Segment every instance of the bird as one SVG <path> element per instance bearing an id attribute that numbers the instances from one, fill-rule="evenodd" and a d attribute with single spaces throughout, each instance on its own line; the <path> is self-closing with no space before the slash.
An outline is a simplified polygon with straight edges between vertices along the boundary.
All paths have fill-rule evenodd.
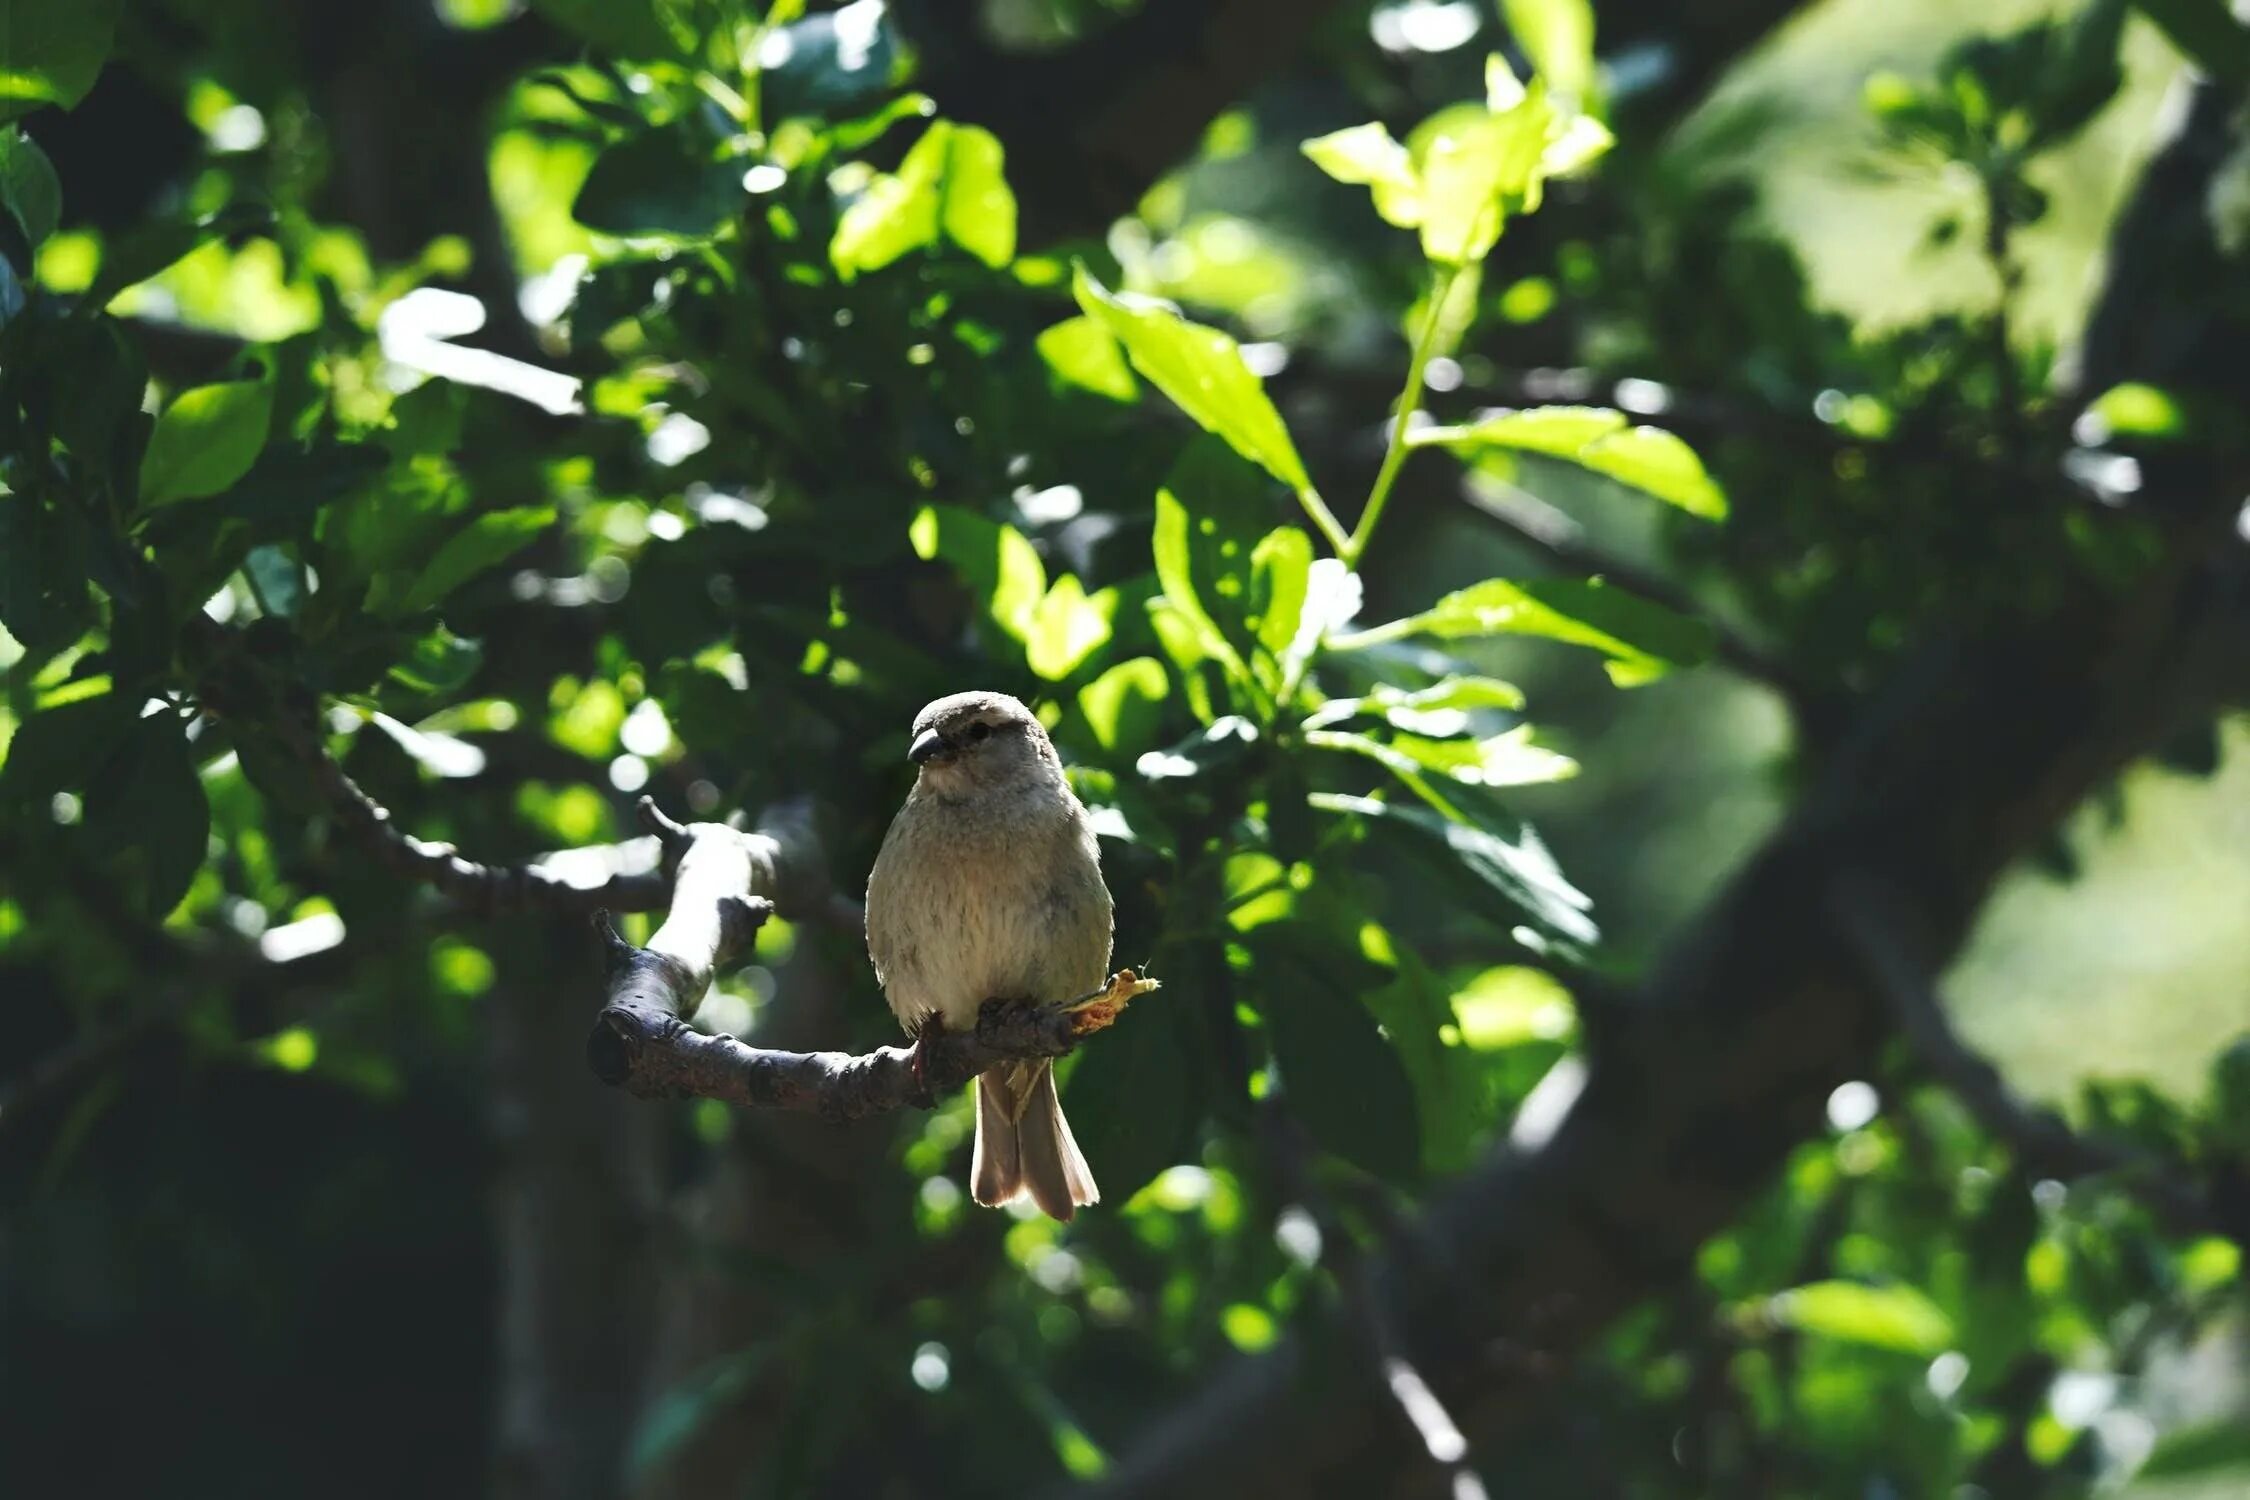
<path id="1" fill-rule="evenodd" d="M 987 999 L 1057 1005 L 1102 987 L 1113 942 L 1113 902 L 1102 876 L 1097 838 L 1044 727 L 1022 702 L 1001 692 L 969 691 L 933 700 L 913 720 L 908 758 L 918 767 L 915 784 L 891 824 L 871 871 L 864 908 L 868 950 L 891 1010 L 920 1046 L 944 1029 L 973 1031 Z M 979 1205 L 1002 1206 L 1026 1195 L 1048 1216 L 1067 1223 L 1081 1206 L 1098 1202 L 1098 1188 L 1060 1107 L 1050 1058 L 1002 1062 L 976 1079 L 971 1195 Z"/>

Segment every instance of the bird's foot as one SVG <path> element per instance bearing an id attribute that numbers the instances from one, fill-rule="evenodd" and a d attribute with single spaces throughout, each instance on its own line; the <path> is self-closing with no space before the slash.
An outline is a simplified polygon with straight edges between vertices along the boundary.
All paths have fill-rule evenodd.
<path id="1" fill-rule="evenodd" d="M 1073 1035 L 1084 1036 L 1112 1025 L 1133 998 L 1159 988 L 1159 981 L 1141 976 L 1131 969 L 1124 969 L 1114 973 L 1102 988 L 1060 1008 L 1070 1016 Z"/>
<path id="2" fill-rule="evenodd" d="M 943 1035 L 944 1029 L 942 1018 L 933 1012 L 924 1019 L 916 1034 L 915 1044 L 912 1050 L 911 1071 L 917 1090 L 925 1097 L 930 1095 L 928 1072 L 928 1053 L 930 1044 L 934 1039 Z"/>

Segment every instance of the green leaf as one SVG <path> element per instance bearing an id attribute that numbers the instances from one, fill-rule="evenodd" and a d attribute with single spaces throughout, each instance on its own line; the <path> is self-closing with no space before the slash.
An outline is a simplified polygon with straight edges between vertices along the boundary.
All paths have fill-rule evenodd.
<path id="1" fill-rule="evenodd" d="M 1462 897 L 1506 929 L 1528 917 L 1559 937 L 1581 945 L 1594 942 L 1597 930 L 1588 916 L 1589 899 L 1567 882 L 1542 843 L 1527 825 L 1515 822 L 1508 837 L 1492 828 L 1451 821 L 1419 806 L 1399 806 L 1375 799 L 1315 793 L 1309 801 L 1320 810 L 1367 819 L 1370 829 L 1449 875 L 1465 872 L 1474 878 L 1460 887 Z"/>
<path id="2" fill-rule="evenodd" d="M 9 0 L 4 15 L 0 15 L 0 120 L 12 119 L 44 104 L 74 107 L 91 88 L 109 53 L 122 0 Z"/>
<path id="3" fill-rule="evenodd" d="M 64 512 L 47 510 L 31 494 L 0 495 L 0 625 L 27 649 L 44 653 L 69 645 L 94 623 L 93 607 L 89 595 L 82 523 Z"/>
<path id="4" fill-rule="evenodd" d="M 1315 747 L 1363 755 L 1411 778 L 1428 769 L 1466 784 L 1496 787 L 1553 782 L 1577 775 L 1577 762 L 1532 742 L 1532 727 L 1526 724 L 1482 740 L 1433 739 L 1411 734 L 1396 734 L 1383 741 L 1362 734 L 1324 730 L 1308 730 L 1305 741 Z"/>
<path id="5" fill-rule="evenodd" d="M 1276 922 L 1257 927 L 1250 933 L 1260 1014 L 1268 1030 L 1287 1108 L 1321 1147 L 1390 1181 L 1410 1180 L 1421 1163 L 1421 1125 L 1406 1068 L 1359 996 L 1380 986 L 1380 972 L 1353 948 L 1303 922 Z"/>
<path id="6" fill-rule="evenodd" d="M 665 235 L 693 239 L 708 237 L 746 202 L 740 162 L 717 161 L 709 149 L 683 130 L 664 129 L 629 138 L 607 148 L 595 162 L 571 206 L 571 216 L 590 229 L 621 236 Z"/>
<path id="7" fill-rule="evenodd" d="M 935 139 L 944 122 L 936 122 L 907 158 L 898 174 L 879 174 L 839 217 L 829 248 L 830 261 L 840 277 L 848 283 L 862 273 L 883 268 L 911 252 L 931 245 L 937 240 L 940 206 L 936 172 L 943 158 L 922 149 Z"/>
<path id="8" fill-rule="evenodd" d="M 1595 17 L 1589 0 L 1503 0 L 1506 24 L 1538 73 L 1557 94 L 1583 99 L 1594 81 L 1594 49 Z"/>
<path id="9" fill-rule="evenodd" d="M 1100 286 L 1080 264 L 1074 270 L 1074 293 L 1084 313 L 1102 323 L 1124 346 L 1133 366 L 1201 426 L 1298 493 L 1312 485 L 1283 421 L 1242 356 L 1239 346 L 1223 332 L 1188 321 L 1168 305 L 1131 294 L 1113 293 Z"/>
<path id="10" fill-rule="evenodd" d="M 1608 409 L 1564 406 L 1510 412 L 1463 427 L 1429 429 L 1415 436 L 1415 444 L 1443 446 L 1471 457 L 1491 449 L 1526 451 L 1566 460 L 1643 491 L 1700 518 L 1721 520 L 1727 513 L 1727 499 L 1692 449 L 1675 435 L 1656 428 L 1631 426 L 1624 415 Z"/>
<path id="11" fill-rule="evenodd" d="M 621 58 L 668 58 L 678 55 L 681 49 L 648 0 L 529 0 L 530 7 L 560 28 L 608 55 Z"/>
<path id="12" fill-rule="evenodd" d="M 1400 227 L 1415 227 L 1419 214 L 1421 185 L 1406 147 L 1395 140 L 1380 122 L 1371 122 L 1302 142 L 1300 150 L 1329 176 L 1343 183 L 1369 185 L 1379 214 Z"/>
<path id="13" fill-rule="evenodd" d="M 1874 1286 L 1832 1279 L 1803 1285 L 1774 1295 L 1765 1303 L 1769 1315 L 1782 1325 L 1840 1340 L 1928 1357 L 1942 1352 L 1951 1345 L 1956 1335 L 1951 1319 L 1925 1295 L 1908 1285 Z"/>
<path id="14" fill-rule="evenodd" d="M 770 33 L 760 52 L 762 90 L 768 120 L 781 121 L 802 113 L 841 117 L 843 112 L 880 99 L 892 86 L 901 63 L 900 52 L 886 9 L 879 5 L 855 4 L 833 12 L 810 16 Z"/>
<path id="15" fill-rule="evenodd" d="M 435 695 L 450 695 L 465 686 L 482 662 L 481 642 L 457 636 L 441 624 L 415 641 L 404 658 L 388 668 L 389 678 L 415 691 Z"/>
<path id="16" fill-rule="evenodd" d="M 2162 1479 L 2250 1469 L 2250 1424 L 2234 1417 L 2178 1428 L 2163 1434 L 2135 1474 L 2136 1480 Z"/>
<path id="17" fill-rule="evenodd" d="M 59 791 L 84 789 L 89 779 L 119 742 L 134 716 L 136 704 L 120 694 L 102 693 L 42 709 L 23 721 L 7 744 L 5 761 L 0 761 L 0 808 L 41 809 Z"/>
<path id="18" fill-rule="evenodd" d="M 1252 581 L 1248 626 L 1270 655 L 1278 657 L 1296 640 L 1303 618 L 1313 557 L 1311 538 L 1294 526 L 1281 526 L 1261 537 L 1251 555 Z"/>
<path id="19" fill-rule="evenodd" d="M 1712 627 L 1595 579 L 1512 581 L 1494 579 L 1446 595 L 1424 613 L 1364 632 L 1331 640 L 1336 649 L 1349 649 L 1418 633 L 1448 639 L 1500 634 L 1532 635 L 1590 647 L 1608 655 L 1607 671 L 1617 686 L 1642 686 L 1672 669 L 1707 660 L 1713 643 Z"/>
<path id="20" fill-rule="evenodd" d="M 1014 256 L 1018 207 L 1003 174 L 1004 151 L 998 140 L 983 128 L 934 120 L 904 159 L 897 175 L 879 174 L 840 217 L 830 245 L 830 260 L 844 281 L 888 265 L 910 252 L 936 243 L 941 233 L 990 267 L 1005 266 Z"/>
<path id="21" fill-rule="evenodd" d="M 909 525 L 910 540 L 919 558 L 947 563 L 959 576 L 973 598 L 984 601 L 989 619 L 1007 636 L 1020 643 L 1028 641 L 1036 611 L 1047 593 L 1045 570 L 1034 545 L 1016 529 L 955 506 L 924 506 Z"/>
<path id="22" fill-rule="evenodd" d="M 1027 660 L 1032 671 L 1046 681 L 1059 681 L 1067 677 L 1109 641 L 1118 598 L 1115 589 L 1104 589 L 1089 597 L 1076 575 L 1066 574 L 1056 580 L 1031 614 L 1025 640 Z"/>
<path id="23" fill-rule="evenodd" d="M 1465 265 L 1481 261 L 1497 240 L 1508 216 L 1537 208 L 1542 154 L 1554 115 L 1542 86 L 1535 85 L 1515 107 L 1504 112 L 1444 113 L 1415 133 L 1411 145 L 1416 176 L 1421 184 L 1419 228 L 1424 256 L 1438 264 Z"/>
<path id="24" fill-rule="evenodd" d="M 1303 721 L 1306 729 L 1325 728 L 1361 715 L 1381 718 L 1404 732 L 1442 738 L 1469 732 L 1472 710 L 1518 710 L 1524 705 L 1523 694 L 1512 684 L 1485 676 L 1457 675 L 1422 689 L 1408 691 L 1390 684 L 1377 684 L 1366 696 L 1331 699 Z"/>
<path id="25" fill-rule="evenodd" d="M 1080 314 L 1040 332 L 1035 343 L 1039 353 L 1057 377 L 1068 383 L 1117 401 L 1129 402 L 1137 399 L 1140 390 L 1117 339 L 1096 319 Z"/>
<path id="26" fill-rule="evenodd" d="M 529 506 L 496 511 L 479 516 L 447 540 L 424 568 L 390 614 L 411 614 L 435 607 L 463 583 L 503 561 L 536 539 L 556 518 L 552 506 Z"/>
<path id="27" fill-rule="evenodd" d="M 2250 28 L 2237 20 L 2224 0 L 2137 0 L 2137 8 L 2159 27 L 2173 44 L 2205 73 L 2236 90 L 2250 85 Z"/>
<path id="28" fill-rule="evenodd" d="M 945 132 L 940 216 L 945 235 L 988 267 L 998 269 L 1014 259 L 1017 230 L 1017 203 L 1004 177 L 1004 148 L 992 133 L 980 127 L 957 124 Z"/>
<path id="29" fill-rule="evenodd" d="M 61 188 L 51 163 L 41 148 L 13 126 L 0 130 L 0 207 L 14 220 L 25 241 L 26 250 L 34 251 L 57 228 L 61 207 Z M 28 261 L 18 269 L 27 278 L 33 268 Z"/>
<path id="30" fill-rule="evenodd" d="M 1077 1140 L 1107 1201 L 1122 1205 L 1166 1167 L 1193 1157 L 1203 1086 L 1195 1061 L 1208 1047 L 1186 1006 L 1158 1003 L 1152 997 L 1135 1005 L 1117 1024 L 1084 1047 L 1065 1080 L 1062 1097 Z"/>
<path id="31" fill-rule="evenodd" d="M 209 805 L 178 716 L 167 710 L 144 715 L 125 725 L 113 751 L 88 783 L 84 816 L 86 832 L 97 847 L 121 859 L 128 883 L 136 889 L 148 914 L 161 918 L 177 906 L 206 857 L 210 822 Z"/>
<path id="32" fill-rule="evenodd" d="M 1161 663 L 1143 655 L 1110 666 L 1078 693 L 1077 703 L 1097 744 L 1106 752 L 1131 753 L 1151 740 L 1160 720 L 1160 706 L 1168 694 L 1169 681 Z"/>
<path id="33" fill-rule="evenodd" d="M 230 382 L 194 388 L 181 393 L 159 417 L 140 466 L 141 503 L 152 507 L 219 494 L 248 472 L 265 443 L 273 402 L 272 384 L 259 380 Z"/>
<path id="34" fill-rule="evenodd" d="M 1415 1109 L 1420 1122 L 1420 1152 L 1423 1168 L 1434 1174 L 1458 1172 L 1470 1165 L 1479 1136 L 1493 1123 L 1493 1110 L 1476 1074 L 1473 1055 L 1462 1047 L 1446 1044 L 1445 1029 L 1457 1025 L 1451 1001 L 1434 974 L 1412 954 L 1400 952 L 1396 977 L 1389 984 L 1363 991 L 1364 1002 L 1394 1048 L 1412 1085 Z"/>
<path id="35" fill-rule="evenodd" d="M 238 202 L 198 218 L 160 217 L 105 245 L 94 280 L 81 297 L 82 309 L 101 309 L 125 289 L 156 276 L 208 242 L 270 231 L 276 226 L 272 208 L 253 202 Z"/>
<path id="36" fill-rule="evenodd" d="M 2108 433 L 2143 439 L 2169 437 L 2179 435 L 2187 424 L 2179 403 L 2167 392 L 2155 386 L 2138 382 L 2126 382 L 2113 387 L 2089 404 L 2088 412 L 2102 423 Z"/>
<path id="37" fill-rule="evenodd" d="M 1549 973 L 1519 965 L 1501 965 L 1482 971 L 1451 998 L 1465 1046 L 1476 1051 L 1500 1051 L 1537 1042 L 1557 1042 L 1574 1032 L 1576 1020 L 1571 993 Z"/>
<path id="38" fill-rule="evenodd" d="M 1255 725 L 1239 715 L 1224 715 L 1200 731 L 1164 750 L 1152 751 L 1141 756 L 1135 767 L 1141 776 L 1152 781 L 1194 778 L 1241 763 L 1254 749 L 1260 737 Z"/>

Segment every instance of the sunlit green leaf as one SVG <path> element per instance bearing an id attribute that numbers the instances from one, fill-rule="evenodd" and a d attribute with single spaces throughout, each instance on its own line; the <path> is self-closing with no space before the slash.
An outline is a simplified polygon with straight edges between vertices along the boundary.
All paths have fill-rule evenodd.
<path id="1" fill-rule="evenodd" d="M 1583 98 L 1593 83 L 1595 19 L 1590 0 L 1504 0 L 1504 12 L 1508 27 L 1538 73 L 1557 94 Z"/>
<path id="2" fill-rule="evenodd" d="M 1505 786 L 1552 782 L 1576 775 L 1576 761 L 1533 743 L 1531 725 L 1520 726 L 1482 740 L 1427 738 L 1412 734 L 1394 734 L 1379 740 L 1371 736 L 1324 730 L 1308 731 L 1307 743 L 1363 755 L 1412 774 L 1426 769 L 1470 785 Z"/>
<path id="3" fill-rule="evenodd" d="M 1252 554 L 1251 627 L 1266 650 L 1277 657 L 1290 646 L 1298 634 L 1306 603 L 1313 552 L 1310 536 L 1296 527 L 1286 526 L 1274 529 L 1259 540 Z"/>
<path id="4" fill-rule="evenodd" d="M 1047 592 L 1046 572 L 1034 545 L 1017 530 L 958 507 L 929 506 L 918 512 L 909 527 L 909 539 L 920 558 L 942 561 L 955 570 L 975 598 L 985 601 L 988 616 L 1007 636 L 1020 643 L 1028 640 L 1034 614 Z"/>
<path id="5" fill-rule="evenodd" d="M 108 55 L 122 0 L 10 0 L 0 18 L 0 120 L 11 119 L 41 105 L 75 106 L 91 89 Z"/>
<path id="6" fill-rule="evenodd" d="M 1562 1040 L 1570 1035 L 1577 1023 L 1570 993 L 1559 981 L 1543 971 L 1519 965 L 1493 967 L 1479 973 L 1451 998 L 1464 1043 L 1474 1050 L 1504 1050 L 1534 1042 Z"/>
<path id="7" fill-rule="evenodd" d="M 888 265 L 909 252 L 935 244 L 941 233 L 991 267 L 1004 266 L 1014 255 L 1017 209 L 1003 174 L 1003 149 L 995 137 L 981 128 L 934 120 L 893 174 L 880 174 L 841 215 L 830 246 L 830 259 L 845 281 Z"/>
<path id="8" fill-rule="evenodd" d="M 2155 386 L 2139 382 L 2126 382 L 2113 387 L 2091 402 L 2087 411 L 2102 423 L 2107 432 L 2137 438 L 2156 438 L 2177 435 L 2185 425 L 2184 415 L 2177 401 L 2167 392 Z"/>
<path id="9" fill-rule="evenodd" d="M 556 519 L 553 507 L 527 506 L 486 513 L 452 536 L 421 571 L 394 612 L 411 613 L 434 607 L 466 581 L 503 561 L 537 538 Z"/>
<path id="10" fill-rule="evenodd" d="M 1128 751 L 1144 743 L 1158 722 L 1160 707 L 1170 688 L 1162 663 L 1144 655 L 1113 665 L 1078 692 L 1078 705 L 1097 742 L 1105 751 Z"/>
<path id="11" fill-rule="evenodd" d="M 1618 686 L 1642 686 L 1673 668 L 1707 660 L 1713 640 L 1712 627 L 1598 580 L 1551 579 L 1516 581 L 1494 579 L 1448 594 L 1420 615 L 1335 640 L 1335 646 L 1348 649 L 1421 633 L 1444 639 L 1500 634 L 1532 635 L 1590 647 L 1608 655 L 1607 671 Z"/>
<path id="12" fill-rule="evenodd" d="M 1118 401 L 1132 401 L 1138 398 L 1139 388 L 1117 339 L 1097 320 L 1082 314 L 1047 328 L 1038 335 L 1035 347 L 1056 375 L 1071 384 Z"/>
<path id="13" fill-rule="evenodd" d="M 946 133 L 940 220 L 945 235 L 989 267 L 1000 268 L 1013 259 L 1016 241 L 1017 203 L 1003 175 L 1004 149 L 996 137 L 980 127 L 959 124 Z M 934 136 L 942 126 L 942 121 L 930 130 Z"/>
<path id="14" fill-rule="evenodd" d="M 1117 602 L 1116 590 L 1104 589 L 1089 597 L 1076 575 L 1066 574 L 1057 579 L 1032 612 L 1025 639 L 1027 660 L 1033 672 L 1047 681 L 1058 681 L 1068 676 L 1110 639 Z"/>
<path id="15" fill-rule="evenodd" d="M 1470 1165 L 1479 1135 L 1492 1123 L 1492 1109 L 1465 1049 L 1446 1043 L 1445 1030 L 1456 1023 L 1453 1009 L 1438 978 L 1411 953 L 1400 952 L 1396 976 L 1390 983 L 1364 991 L 1363 1000 L 1391 1043 L 1412 1084 L 1421 1137 L 1422 1167 L 1433 1173 L 1454 1173 Z"/>
<path id="16" fill-rule="evenodd" d="M 181 393 L 159 417 L 140 466 L 140 489 L 143 505 L 153 506 L 207 497 L 223 491 L 250 470 L 264 444 L 272 412 L 273 386 L 263 380 L 230 382 L 194 388 Z"/>
<path id="17" fill-rule="evenodd" d="M 1558 936 L 1580 944 L 1593 942 L 1597 932 L 1587 913 L 1591 902 L 1565 879 L 1545 847 L 1528 826 L 1517 822 L 1506 838 L 1493 828 L 1464 825 L 1418 806 L 1396 805 L 1379 799 L 1317 794 L 1310 801 L 1319 810 L 1366 819 L 1373 830 L 1396 840 L 1407 852 L 1435 864 L 1445 874 L 1465 872 L 1474 878 L 1459 887 L 1464 900 L 1479 907 L 1506 928 L 1528 916 Z"/>
<path id="18" fill-rule="evenodd" d="M 1365 696 L 1330 699 L 1304 721 L 1307 729 L 1325 728 L 1362 715 L 1380 717 L 1402 731 L 1440 738 L 1465 733 L 1470 729 L 1472 710 L 1520 710 L 1524 701 L 1520 689 L 1499 679 L 1473 675 L 1448 676 L 1432 686 L 1411 691 L 1388 684 L 1376 684 Z"/>
<path id="19" fill-rule="evenodd" d="M 1786 1326 L 1840 1340 L 1924 1356 L 1934 1356 L 1949 1347 L 1956 1335 L 1950 1318 L 1924 1294 L 1907 1285 L 1873 1286 L 1838 1280 L 1809 1283 L 1774 1295 L 1766 1304 L 1769 1315 Z"/>
<path id="20" fill-rule="evenodd" d="M 1239 346 L 1223 332 L 1190 322 L 1169 306 L 1151 299 L 1104 289 L 1079 265 L 1074 272 L 1074 291 L 1082 311 L 1104 324 L 1124 346 L 1133 366 L 1206 430 L 1216 434 L 1246 458 L 1262 466 L 1294 492 L 1310 488 L 1310 480 L 1282 419 L 1242 356 Z"/>
<path id="21" fill-rule="evenodd" d="M 1472 457 L 1482 450 L 1503 449 L 1533 452 L 1572 462 L 1640 490 L 1701 518 L 1722 519 L 1728 511 L 1725 495 L 1687 444 L 1674 435 L 1656 428 L 1631 426 L 1622 414 L 1608 409 L 1565 406 L 1509 412 L 1462 427 L 1428 429 L 1413 439 L 1419 445 L 1443 446 Z"/>
<path id="22" fill-rule="evenodd" d="M 1420 218 L 1421 185 L 1406 147 L 1394 139 L 1380 122 L 1371 122 L 1302 142 L 1302 152 L 1331 177 L 1344 183 L 1369 185 L 1379 214 L 1400 227 L 1414 227 Z"/>

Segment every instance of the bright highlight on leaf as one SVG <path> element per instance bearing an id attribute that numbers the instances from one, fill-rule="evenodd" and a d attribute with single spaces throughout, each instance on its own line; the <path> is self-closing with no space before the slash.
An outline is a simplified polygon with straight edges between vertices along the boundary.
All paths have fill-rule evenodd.
<path id="1" fill-rule="evenodd" d="M 1038 351 L 1057 378 L 1113 400 L 1129 402 L 1138 399 L 1139 388 L 1117 339 L 1100 320 L 1081 314 L 1043 330 L 1035 340 Z"/>
<path id="2" fill-rule="evenodd" d="M 1103 287 L 1080 265 L 1074 271 L 1073 292 L 1083 312 L 1103 325 L 1122 344 L 1133 366 L 1194 420 L 1297 493 L 1311 488 L 1311 482 L 1283 421 L 1233 339 L 1218 330 L 1191 322 L 1167 304 L 1130 293 L 1114 293 Z"/>
<path id="3" fill-rule="evenodd" d="M 1512 411 L 1464 426 L 1427 429 L 1410 437 L 1417 446 L 1442 446 L 1472 458 L 1491 450 L 1525 451 L 1565 460 L 1640 490 L 1700 518 L 1716 520 L 1727 516 L 1727 497 L 1690 446 L 1673 434 L 1653 427 L 1631 425 L 1625 414 L 1606 408 L 1563 406 Z"/>
<path id="4" fill-rule="evenodd" d="M 934 120 L 907 155 L 896 174 L 880 174 L 842 214 L 830 245 L 830 260 L 844 281 L 888 265 L 906 254 L 936 244 L 942 236 L 994 269 L 1014 258 L 1018 207 L 1004 176 L 1004 149 L 991 133 L 979 127 Z"/>
<path id="5" fill-rule="evenodd" d="M 1595 580 L 1493 580 L 1450 593 L 1423 613 L 1330 641 L 1334 649 L 1359 649 L 1418 634 L 1447 639 L 1502 634 L 1533 635 L 1594 648 L 1610 658 L 1605 668 L 1617 686 L 1638 686 L 1654 680 L 1672 668 L 1696 664 L 1709 657 L 1713 636 L 1710 625 Z"/>
<path id="6" fill-rule="evenodd" d="M 1803 1285 L 1777 1294 L 1766 1302 L 1767 1314 L 1783 1325 L 1832 1338 L 1928 1357 L 1945 1351 L 1956 1337 L 1951 1319 L 1923 1293 L 1906 1285 L 1876 1287 L 1836 1279 Z"/>
<path id="7" fill-rule="evenodd" d="M 1555 22 L 1542 40 L 1575 87 L 1547 75 L 1523 86 L 1497 54 L 1487 61 L 1487 102 L 1452 106 L 1423 121 L 1401 146 L 1380 124 L 1368 123 L 1304 142 L 1304 153 L 1337 181 L 1368 185 L 1378 214 L 1393 225 L 1419 229 L 1424 255 L 1437 265 L 1461 267 L 1481 262 L 1499 236 L 1508 218 L 1537 209 L 1546 179 L 1582 168 L 1609 148 L 1613 137 L 1594 117 L 1558 107 L 1548 90 L 1551 83 L 1567 96 L 1580 93 L 1591 68 L 1590 50 L 1581 64 L 1572 20 Z M 1590 48 L 1590 19 L 1584 44 Z"/>

